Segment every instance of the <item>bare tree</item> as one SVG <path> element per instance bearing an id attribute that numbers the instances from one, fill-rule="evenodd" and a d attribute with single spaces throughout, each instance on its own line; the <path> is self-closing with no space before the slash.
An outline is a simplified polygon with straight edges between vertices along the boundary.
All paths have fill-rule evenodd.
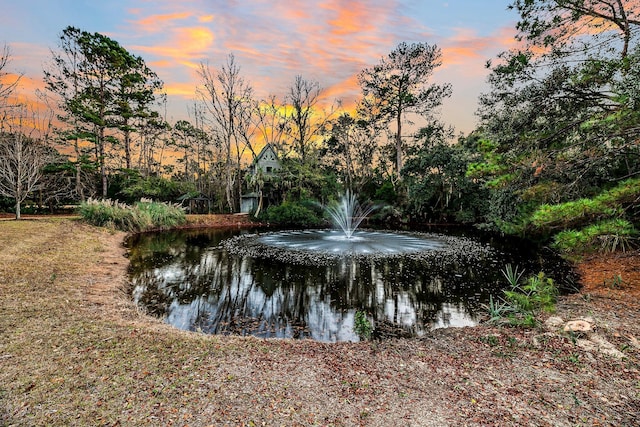
<path id="1" fill-rule="evenodd" d="M 285 157 L 290 153 L 285 141 L 287 135 L 291 133 L 291 126 L 290 121 L 282 104 L 275 95 L 271 95 L 267 99 L 255 103 L 255 126 L 262 140 L 265 144 L 271 144 L 276 150 L 279 156 Z"/>
<path id="2" fill-rule="evenodd" d="M 10 80 L 5 78 L 11 74 L 6 70 L 11 59 L 10 48 L 5 44 L 0 55 L 0 195 L 15 199 L 16 219 L 21 219 L 20 209 L 21 204 L 32 191 L 36 190 L 42 175 L 42 169 L 46 162 L 46 158 L 42 145 L 34 141 L 30 136 L 36 133 L 38 127 L 41 123 L 35 113 L 28 119 L 26 106 L 9 103 L 10 96 L 15 93 L 21 76 L 17 77 L 12 83 L 2 83 Z M 44 127 L 45 131 L 50 128 L 48 124 Z M 31 128 L 25 127 L 28 122 Z"/>
<path id="3" fill-rule="evenodd" d="M 9 97 L 15 90 L 22 76 L 23 75 L 18 75 L 13 80 L 9 77 L 13 74 L 7 71 L 8 64 L 11 62 L 11 51 L 9 46 L 5 44 L 0 51 L 0 109 L 6 106 Z"/>
<path id="4" fill-rule="evenodd" d="M 0 194 L 15 200 L 15 211 L 16 219 L 21 219 L 21 205 L 32 192 L 38 190 L 42 178 L 43 168 L 47 163 L 48 158 L 46 149 L 39 140 L 33 138 L 32 135 L 37 133 L 37 129 L 33 124 L 35 115 L 27 118 L 27 109 L 23 106 L 16 106 L 12 110 L 17 111 L 14 117 L 5 113 L 1 120 L 2 127 L 0 131 Z M 31 119 L 31 128 L 26 126 Z"/>
<path id="5" fill-rule="evenodd" d="M 290 104 L 286 108 L 285 115 L 288 121 L 287 127 L 289 134 L 293 141 L 294 147 L 300 157 L 301 162 L 304 163 L 308 160 L 313 144 L 314 138 L 319 135 L 334 112 L 334 108 L 327 112 L 319 108 L 319 101 L 322 90 L 318 82 L 306 80 L 301 76 L 297 75 L 292 86 L 290 88 L 286 100 Z"/>
<path id="6" fill-rule="evenodd" d="M 250 143 L 249 131 L 251 126 L 253 106 L 253 91 L 251 87 L 240 75 L 240 67 L 236 64 L 233 54 L 230 54 L 225 65 L 219 70 L 211 70 L 208 65 L 202 63 L 199 70 L 203 85 L 200 94 L 207 108 L 212 125 L 220 138 L 224 152 L 224 158 L 226 173 L 225 193 L 229 210 L 233 212 L 239 208 L 241 185 L 240 175 L 242 157 L 247 149 L 252 150 Z"/>

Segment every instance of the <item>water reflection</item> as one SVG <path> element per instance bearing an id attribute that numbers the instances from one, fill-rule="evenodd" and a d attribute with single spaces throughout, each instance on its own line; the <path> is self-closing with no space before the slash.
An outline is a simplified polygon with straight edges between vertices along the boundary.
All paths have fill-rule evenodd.
<path id="1" fill-rule="evenodd" d="M 169 232 L 137 236 L 130 244 L 130 274 L 134 300 L 154 315 L 161 317 L 178 328 L 216 334 L 250 334 L 262 337 L 310 338 L 323 341 L 357 341 L 358 337 L 352 330 L 356 310 L 366 311 L 378 331 L 403 335 L 421 335 L 435 327 L 475 325 L 480 305 L 499 290 L 503 283 L 499 270 L 509 259 L 509 254 L 502 253 L 499 260 L 487 258 L 466 263 L 459 260 L 448 262 L 395 258 L 391 261 L 382 259 L 370 260 L 342 259 L 325 266 L 292 265 L 277 261 L 229 254 L 218 246 L 220 241 L 238 233 L 238 231 L 203 231 L 197 232 Z"/>

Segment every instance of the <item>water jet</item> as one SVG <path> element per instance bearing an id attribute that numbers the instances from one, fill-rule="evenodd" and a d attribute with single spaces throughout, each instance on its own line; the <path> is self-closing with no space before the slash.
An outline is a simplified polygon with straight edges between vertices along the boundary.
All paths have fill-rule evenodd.
<path id="1" fill-rule="evenodd" d="M 351 239 L 354 232 L 360 224 L 376 207 L 371 204 L 361 205 L 358 201 L 357 196 L 348 189 L 338 203 L 327 206 L 325 210 L 332 220 L 333 224 L 342 230 L 346 239 Z"/>

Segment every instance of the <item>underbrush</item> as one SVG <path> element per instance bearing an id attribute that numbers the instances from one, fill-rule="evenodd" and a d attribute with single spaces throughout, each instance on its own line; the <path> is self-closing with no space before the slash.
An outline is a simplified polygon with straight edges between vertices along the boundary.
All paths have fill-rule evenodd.
<path id="1" fill-rule="evenodd" d="M 504 296 L 497 301 L 491 298 L 486 308 L 490 317 L 490 322 L 515 326 L 531 328 L 538 325 L 538 317 L 543 313 L 554 312 L 558 293 L 558 289 L 553 280 L 541 272 L 522 281 L 523 272 L 508 264 L 502 272 L 511 288 L 502 292 Z"/>
<path id="2" fill-rule="evenodd" d="M 186 222 L 186 217 L 182 208 L 178 205 L 156 202 L 144 198 L 131 206 L 117 201 L 88 199 L 88 201 L 81 204 L 79 208 L 79 213 L 84 220 L 93 225 L 131 232 L 138 232 L 153 229 L 169 228 L 181 225 Z"/>
<path id="3" fill-rule="evenodd" d="M 317 226 L 323 223 L 322 217 L 318 214 L 316 205 L 311 201 L 304 201 L 300 202 L 294 201 L 284 201 L 281 205 L 269 207 L 264 214 L 258 219 L 285 226 L 312 227 Z"/>
<path id="4" fill-rule="evenodd" d="M 354 319 L 354 324 L 353 331 L 358 335 L 361 340 L 365 341 L 370 339 L 372 335 L 373 331 L 373 327 L 371 323 L 366 314 L 362 311 L 356 311 Z"/>

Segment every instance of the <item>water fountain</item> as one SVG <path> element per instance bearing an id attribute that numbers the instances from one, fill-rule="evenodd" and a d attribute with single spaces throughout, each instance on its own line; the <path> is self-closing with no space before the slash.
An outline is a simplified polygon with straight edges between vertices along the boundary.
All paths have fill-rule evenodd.
<path id="1" fill-rule="evenodd" d="M 224 248 L 230 252 L 255 257 L 260 257 L 307 264 L 316 264 L 336 261 L 345 257 L 363 259 L 377 259 L 408 255 L 421 258 L 445 257 L 456 258 L 465 253 L 483 254 L 490 248 L 462 238 L 430 233 L 360 230 L 359 226 L 376 207 L 370 203 L 360 205 L 355 194 L 348 190 L 338 202 L 324 208 L 334 225 L 334 229 L 289 230 L 267 233 L 260 235 L 243 235 L 223 242 Z"/>
<path id="2" fill-rule="evenodd" d="M 248 334 L 266 337 L 311 338 L 324 341 L 358 340 L 353 328 L 356 311 L 366 313 L 379 332 L 384 324 L 403 334 L 420 335 L 435 327 L 475 325 L 481 305 L 500 292 L 504 282 L 499 270 L 507 263 L 520 266 L 528 271 L 550 270 L 539 266 L 541 257 L 526 246 L 511 248 L 473 238 L 432 233 L 363 230 L 358 227 L 372 209 L 371 205 L 359 205 L 354 193 L 346 193 L 339 203 L 327 210 L 336 225 L 334 229 L 277 231 L 262 233 L 235 230 L 215 231 L 178 231 L 139 236 L 140 243 L 132 243 L 130 255 L 132 292 L 137 303 L 179 328 L 218 334 Z"/>

